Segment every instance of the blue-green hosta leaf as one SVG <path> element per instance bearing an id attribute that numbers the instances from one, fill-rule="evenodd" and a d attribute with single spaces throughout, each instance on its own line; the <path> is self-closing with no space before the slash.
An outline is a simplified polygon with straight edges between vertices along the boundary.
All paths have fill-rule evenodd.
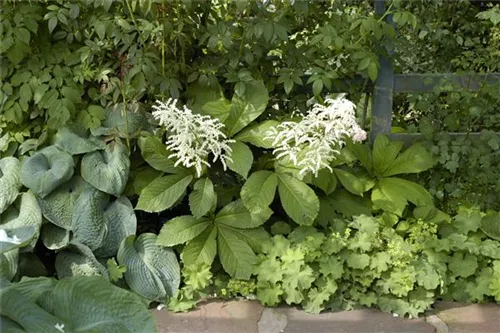
<path id="1" fill-rule="evenodd" d="M 140 108 L 138 103 L 130 104 L 127 105 L 127 112 L 124 111 L 123 104 L 120 103 L 105 109 L 105 120 L 101 122 L 101 127 L 96 128 L 91 130 L 92 135 L 97 136 L 106 136 L 111 135 L 126 138 L 132 136 L 142 130 L 146 130 L 150 126 L 146 115 Z"/>
<path id="2" fill-rule="evenodd" d="M 97 257 L 105 258 L 115 256 L 123 239 L 136 233 L 137 225 L 137 219 L 132 205 L 129 199 L 125 197 L 120 197 L 109 205 L 104 211 L 105 233 L 101 247 L 94 251 L 94 252 Z"/>
<path id="3" fill-rule="evenodd" d="M 51 291 L 55 287 L 57 280 L 52 278 L 40 277 L 30 278 L 32 277 L 22 277 L 20 281 L 12 284 L 8 287 L 21 293 L 25 297 L 33 302 L 37 302 L 40 298 L 44 294 Z"/>
<path id="4" fill-rule="evenodd" d="M 48 223 L 42 226 L 41 237 L 43 243 L 45 247 L 51 250 L 57 250 L 61 249 L 65 247 L 69 244 L 70 240 L 70 231 L 59 227 L 51 223 Z"/>
<path id="5" fill-rule="evenodd" d="M 215 256 L 217 252 L 217 245 L 216 241 L 217 233 L 217 229 L 213 224 L 207 228 L 201 233 L 190 241 L 184 248 L 181 257 L 185 265 L 192 265 L 201 263 L 205 263 L 211 265 L 214 260 Z"/>
<path id="6" fill-rule="evenodd" d="M 251 168 L 253 163 L 253 156 L 252 152 L 248 146 L 241 142 L 237 141 L 230 144 L 231 149 L 232 147 L 231 160 L 227 160 L 227 165 L 229 169 L 237 173 L 246 179 Z"/>
<path id="7" fill-rule="evenodd" d="M 500 240 L 500 215 L 498 212 L 494 211 L 490 211 L 481 219 L 481 223 L 480 227 L 483 232 L 488 236 L 494 239 L 499 240 Z"/>
<path id="8" fill-rule="evenodd" d="M 273 140 L 266 139 L 267 133 L 271 128 L 276 126 L 280 123 L 275 120 L 268 120 L 261 123 L 253 125 L 245 129 L 236 135 L 235 139 L 240 141 L 249 143 L 255 146 L 267 149 L 273 148 L 272 147 Z"/>
<path id="9" fill-rule="evenodd" d="M 35 253 L 29 252 L 22 252 L 19 256 L 18 276 L 27 277 L 33 277 L 48 276 L 48 272 L 47 269 L 40 259 Z"/>
<path id="10" fill-rule="evenodd" d="M 74 239 L 89 247 L 93 251 L 100 247 L 104 239 L 105 233 L 105 227 L 104 212 L 108 203 L 109 197 L 108 195 L 95 189 L 87 189 L 81 193 L 75 203 L 72 221 L 72 230 L 74 234 Z"/>
<path id="11" fill-rule="evenodd" d="M 109 276 L 106 267 L 97 260 L 91 250 L 86 246 L 77 242 L 73 242 L 66 248 L 57 254 L 55 262 L 55 266 L 58 277 L 60 279 L 73 276 L 88 276 L 101 275 L 109 279 Z"/>
<path id="12" fill-rule="evenodd" d="M 189 241 L 197 236 L 214 223 L 207 218 L 196 218 L 190 215 L 185 216 L 179 216 L 172 219 L 165 223 L 161 230 L 157 240 L 157 244 L 163 246 L 173 246 L 184 243 Z"/>
<path id="13" fill-rule="evenodd" d="M 233 278 L 246 280 L 249 279 L 252 274 L 253 266 L 256 262 L 256 257 L 250 246 L 245 241 L 241 240 L 235 232 L 230 228 L 219 225 L 217 226 L 218 232 L 218 252 L 221 263 L 225 271 Z"/>
<path id="14" fill-rule="evenodd" d="M 274 199 L 276 190 L 278 183 L 277 176 L 272 171 L 263 170 L 252 173 L 252 174 L 241 188 L 241 198 L 246 208 L 251 212 L 258 212 L 269 207 Z"/>
<path id="15" fill-rule="evenodd" d="M 74 164 L 72 156 L 68 153 L 59 149 L 54 146 L 49 146 L 36 153 L 32 156 L 23 161 L 21 169 L 21 180 L 22 184 L 29 188 L 37 195 L 43 198 L 50 194 L 52 191 L 69 180 L 70 180 L 74 172 Z"/>
<path id="16" fill-rule="evenodd" d="M 229 135 L 231 138 L 233 136 L 249 124 L 261 114 L 263 113 L 266 108 L 269 98 L 267 89 L 262 81 L 253 81 L 245 83 L 246 89 L 242 96 L 235 94 L 232 99 L 230 113 L 224 122 Z"/>
<path id="17" fill-rule="evenodd" d="M 74 155 L 82 154 L 92 152 L 98 150 L 102 150 L 106 148 L 106 144 L 100 139 L 92 136 L 85 130 L 74 128 L 64 127 L 59 129 L 54 138 L 54 145 L 61 149 L 66 151 L 71 154 Z"/>
<path id="18" fill-rule="evenodd" d="M 74 176 L 70 181 L 64 184 L 55 190 L 49 195 L 38 201 L 44 217 L 55 225 L 68 230 L 72 228 L 73 213 L 76 201 L 82 192 L 87 189 L 91 189 L 94 188 L 79 176 Z"/>
<path id="19" fill-rule="evenodd" d="M 291 176 L 283 174 L 277 174 L 278 178 L 278 189 L 282 205 L 285 211 L 292 220 L 300 225 L 311 225 L 318 214 L 319 210 L 319 200 L 314 191 L 307 185 L 303 182 Z"/>
<path id="20" fill-rule="evenodd" d="M 418 173 L 429 169 L 435 164 L 435 160 L 432 154 L 421 144 L 417 143 L 406 150 L 395 159 L 382 174 L 385 177 L 401 174 L 414 173 Z"/>
<path id="21" fill-rule="evenodd" d="M 383 134 L 379 134 L 376 138 L 374 143 L 373 150 L 373 169 L 378 175 L 382 175 L 389 167 L 395 160 L 402 148 L 404 143 L 401 141 L 391 141 L 388 136 Z"/>
<path id="22" fill-rule="evenodd" d="M 156 332 L 156 326 L 152 314 L 137 295 L 118 287 L 101 277 L 75 277 L 59 281 L 48 297 L 51 301 L 50 312 L 55 314 L 60 322 L 66 323 L 64 332 L 129 333 Z"/>
<path id="23" fill-rule="evenodd" d="M 24 329 L 19 325 L 15 322 L 6 317 L 2 316 L 0 316 L 0 332 L 20 333 L 26 333 Z"/>
<path id="24" fill-rule="evenodd" d="M 105 151 L 97 151 L 86 154 L 82 159 L 81 168 L 82 177 L 89 183 L 96 188 L 106 193 L 111 194 L 116 196 L 120 196 L 124 190 L 128 179 L 130 164 L 127 148 L 117 141 L 108 145 Z"/>
<path id="25" fill-rule="evenodd" d="M 156 179 L 142 191 L 137 204 L 136 209 L 142 210 L 148 212 L 161 212 L 173 206 L 184 193 L 193 178 L 193 175 L 179 174 L 161 177 Z"/>
<path id="26" fill-rule="evenodd" d="M 214 189 L 214 186 L 210 178 L 201 178 L 194 183 L 194 188 L 189 197 L 189 201 L 190 209 L 194 217 L 201 217 L 208 213 L 212 207 L 215 200 L 217 200 Z"/>
<path id="27" fill-rule="evenodd" d="M 266 222 L 272 214 L 273 212 L 268 206 L 259 211 L 254 213 L 252 213 L 246 208 L 241 200 L 237 200 L 230 203 L 220 210 L 217 214 L 214 222 L 218 225 L 230 226 L 231 227 L 245 229 L 255 228 L 260 226 Z"/>
<path id="28" fill-rule="evenodd" d="M 18 197 L 18 198 L 10 208 L 0 216 L 0 229 L 4 230 L 12 237 L 16 236 L 21 242 L 22 246 L 27 245 L 22 251 L 31 251 L 34 247 L 37 241 L 42 223 L 42 216 L 40 208 L 34 195 L 29 191 Z"/>
<path id="29" fill-rule="evenodd" d="M 12 157 L 6 157 L 0 160 L 0 214 L 7 209 L 8 206 L 13 203 L 19 194 L 19 190 L 21 186 L 20 175 L 20 162 L 16 158 Z"/>
<path id="30" fill-rule="evenodd" d="M 0 253 L 3 253 L 30 245 L 36 235 L 37 231 L 37 227 L 33 225 L 24 226 L 13 228 L 9 230 L 5 230 L 0 227 Z"/>
<path id="31" fill-rule="evenodd" d="M 11 281 L 17 273 L 18 267 L 19 250 L 17 248 L 0 254 L 0 277 Z"/>
<path id="32" fill-rule="evenodd" d="M 175 294 L 179 287 L 180 281 L 180 268 L 175 254 L 172 249 L 163 247 L 156 245 L 157 236 L 150 233 L 144 233 L 136 238 L 134 235 L 130 236 L 123 240 L 118 251 L 117 258 L 119 264 L 124 265 L 127 269 L 124 275 L 126 281 L 128 285 L 133 291 L 149 300 L 156 301 L 164 301 Z"/>

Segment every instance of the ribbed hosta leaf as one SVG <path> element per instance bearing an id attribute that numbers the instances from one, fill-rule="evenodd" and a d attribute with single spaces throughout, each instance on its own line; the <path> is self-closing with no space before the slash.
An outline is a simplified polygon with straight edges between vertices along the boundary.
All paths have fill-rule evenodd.
<path id="1" fill-rule="evenodd" d="M 54 146 L 49 146 L 36 153 L 32 156 L 23 161 L 21 169 L 21 180 L 22 184 L 31 189 L 34 193 L 43 198 L 49 194 L 55 189 L 72 178 L 74 170 L 74 164 L 72 156 L 68 153 L 59 149 Z"/>
<path id="2" fill-rule="evenodd" d="M 19 173 L 20 165 L 19 161 L 13 157 L 7 157 L 0 160 L 0 213 L 6 210 L 9 205 L 13 203 L 18 196 L 21 185 L 20 177 Z"/>
<path id="3" fill-rule="evenodd" d="M 132 205 L 129 199 L 125 197 L 120 197 L 108 206 L 104 212 L 105 234 L 101 247 L 93 252 L 98 257 L 105 258 L 115 256 L 123 239 L 136 233 L 137 225 L 137 219 Z"/>
<path id="4" fill-rule="evenodd" d="M 102 275 L 109 278 L 107 270 L 95 257 L 91 250 L 86 246 L 77 242 L 73 242 L 65 249 L 57 254 L 55 264 L 56 271 L 59 279 L 74 276 L 85 276 Z"/>
<path id="5" fill-rule="evenodd" d="M 76 200 L 85 189 L 92 189 L 92 186 L 79 176 L 75 176 L 68 182 L 58 188 L 45 198 L 39 200 L 40 207 L 45 218 L 54 224 L 65 229 L 70 230 L 72 226 L 72 218 Z"/>
<path id="6" fill-rule="evenodd" d="M 0 225 L 0 253 L 3 253 L 29 245 L 35 237 L 37 233 L 37 227 L 32 225 L 28 226 L 23 226 L 14 228 L 7 230 L 3 229 Z"/>
<path id="7" fill-rule="evenodd" d="M 19 325 L 15 322 L 6 317 L 2 316 L 0 316 L 0 332 L 20 333 L 25 333 L 24 329 Z"/>
<path id="8" fill-rule="evenodd" d="M 59 227 L 51 223 L 47 223 L 42 227 L 41 236 L 42 241 L 46 248 L 53 250 L 58 250 L 68 245 L 70 241 L 70 231 Z"/>
<path id="9" fill-rule="evenodd" d="M 178 290 L 180 282 L 180 269 L 177 259 L 173 250 L 156 245 L 157 236 L 149 233 L 145 233 L 136 238 L 135 236 L 128 236 L 121 244 L 117 256 L 119 264 L 127 267 L 127 271 L 124 274 L 125 279 L 130 288 L 138 294 L 150 300 L 165 301 L 165 298 L 171 296 Z"/>
<path id="10" fill-rule="evenodd" d="M 81 173 L 83 178 L 94 187 L 106 193 L 118 196 L 124 191 L 128 179 L 130 164 L 127 149 L 124 145 L 118 142 L 114 142 L 107 146 L 106 150 L 102 151 L 96 151 L 85 155 L 82 160 L 81 167 Z"/>
<path id="11" fill-rule="evenodd" d="M 42 216 L 40 208 L 34 195 L 30 192 L 26 192 L 21 195 L 8 210 L 1 215 L 0 220 L 0 228 L 6 231 L 10 237 L 16 236 L 18 238 L 24 243 L 29 241 L 29 243 L 25 249 L 27 251 L 31 251 L 35 245 L 39 235 L 42 222 Z"/>
<path id="12" fill-rule="evenodd" d="M 82 154 L 104 149 L 106 148 L 104 141 L 90 135 L 88 131 L 80 129 L 67 127 L 62 127 L 56 134 L 54 138 L 54 145 L 64 150 L 73 155 Z"/>
<path id="13" fill-rule="evenodd" d="M 109 199 L 108 195 L 95 189 L 87 189 L 81 193 L 75 203 L 72 222 L 72 229 L 74 233 L 74 239 L 88 246 L 91 250 L 95 250 L 100 247 L 105 235 L 105 228 L 104 213 Z"/>
<path id="14" fill-rule="evenodd" d="M 24 252 L 19 254 L 18 269 L 18 276 L 27 277 L 37 277 L 48 276 L 48 271 L 47 269 L 40 259 L 35 253 L 29 252 Z"/>
<path id="15" fill-rule="evenodd" d="M 19 251 L 16 247 L 16 249 L 11 250 L 4 253 L 0 253 L 0 277 L 4 278 L 10 281 L 14 278 L 18 269 L 18 263 Z"/>

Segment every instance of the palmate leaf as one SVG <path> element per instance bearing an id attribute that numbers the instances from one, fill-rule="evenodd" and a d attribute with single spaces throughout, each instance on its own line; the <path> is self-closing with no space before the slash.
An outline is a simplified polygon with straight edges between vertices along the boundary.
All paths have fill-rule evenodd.
<path id="1" fill-rule="evenodd" d="M 268 220 L 271 215 L 272 215 L 273 211 L 267 207 L 256 213 L 252 213 L 246 208 L 241 200 L 236 200 L 227 205 L 217 213 L 215 220 L 216 225 L 222 225 L 237 228 L 246 229 L 255 228 L 260 226 Z"/>
<path id="2" fill-rule="evenodd" d="M 231 149 L 232 147 L 231 160 L 227 160 L 227 165 L 229 169 L 237 173 L 246 179 L 251 168 L 253 163 L 253 156 L 252 152 L 248 146 L 241 142 L 237 141 L 230 144 Z"/>
<path id="3" fill-rule="evenodd" d="M 81 164 L 81 175 L 91 185 L 103 192 L 117 196 L 120 196 L 124 190 L 128 179 L 130 164 L 127 149 L 124 145 L 117 141 L 108 145 L 105 151 L 97 151 L 86 154 L 83 158 Z"/>
<path id="4" fill-rule="evenodd" d="M 483 232 L 488 236 L 494 239 L 499 240 L 500 240 L 500 215 L 498 212 L 494 211 L 490 211 L 483 218 L 482 216 L 480 227 Z"/>
<path id="5" fill-rule="evenodd" d="M 102 150 L 106 148 L 106 144 L 98 138 L 91 136 L 89 132 L 85 130 L 74 127 L 63 127 L 55 134 L 54 139 L 54 145 L 63 150 L 73 155 L 82 154 L 92 152 L 98 150 Z"/>
<path id="6" fill-rule="evenodd" d="M 194 184 L 194 188 L 189 197 L 189 201 L 190 209 L 194 217 L 201 217 L 208 213 L 214 204 L 214 201 L 217 200 L 214 189 L 214 186 L 210 178 L 201 178 Z"/>
<path id="7" fill-rule="evenodd" d="M 233 278 L 246 280 L 250 278 L 253 268 L 253 266 L 256 262 L 256 257 L 249 245 L 238 237 L 233 231 L 233 230 L 222 225 L 217 225 L 218 233 L 217 241 L 218 247 L 218 252 L 222 266 L 227 273 Z"/>
<path id="8" fill-rule="evenodd" d="M 134 235 L 130 236 L 123 240 L 118 251 L 117 258 L 119 264 L 125 266 L 128 270 L 123 274 L 128 285 L 133 291 L 149 300 L 163 302 L 167 298 L 173 296 L 179 287 L 180 281 L 180 268 L 175 254 L 172 249 L 163 247 L 156 245 L 157 236 L 149 233 L 144 233 L 136 238 Z"/>
<path id="9" fill-rule="evenodd" d="M 404 143 L 401 141 L 391 141 L 388 136 L 383 134 L 379 134 L 376 138 L 374 143 L 373 150 L 373 169 L 377 174 L 382 175 L 395 160 L 402 148 Z"/>
<path id="10" fill-rule="evenodd" d="M 176 173 L 180 170 L 183 170 L 183 168 L 174 166 L 176 160 L 169 158 L 170 154 L 166 147 L 159 138 L 152 136 L 146 136 L 138 138 L 138 144 L 141 150 L 141 153 L 145 161 L 152 167 L 157 170 L 168 173 Z"/>
<path id="11" fill-rule="evenodd" d="M 275 120 L 268 120 L 261 123 L 250 126 L 239 133 L 235 137 L 236 140 L 249 143 L 255 146 L 263 148 L 268 149 L 272 148 L 272 140 L 266 139 L 267 133 L 271 128 L 276 126 L 280 123 Z"/>
<path id="12" fill-rule="evenodd" d="M 194 238 L 185 246 L 181 255 L 182 260 L 185 265 L 192 265 L 202 263 L 206 264 L 211 265 L 214 260 L 215 256 L 217 252 L 217 244 L 216 240 L 217 234 L 217 228 L 213 225 L 211 225 L 198 235 Z"/>
<path id="13" fill-rule="evenodd" d="M 418 173 L 429 169 L 435 164 L 435 160 L 432 154 L 421 144 L 417 143 L 406 150 L 401 154 L 383 171 L 382 175 L 385 177 L 401 174 L 414 173 Z"/>
<path id="14" fill-rule="evenodd" d="M 12 157 L 6 157 L 0 160 L 0 214 L 8 208 L 8 206 L 12 204 L 18 196 L 21 185 L 20 176 L 20 162 L 16 158 Z"/>
<path id="15" fill-rule="evenodd" d="M 193 175 L 181 174 L 178 174 L 161 177 L 156 179 L 142 191 L 137 204 L 136 209 L 148 212 L 161 212 L 173 206 L 184 193 L 193 178 Z"/>
<path id="16" fill-rule="evenodd" d="M 101 275 L 109 279 L 109 276 L 106 267 L 97 260 L 91 250 L 86 246 L 73 240 L 72 243 L 56 255 L 55 265 L 56 271 L 59 279 L 62 279 L 66 277 L 79 276 L 88 276 Z"/>
<path id="17" fill-rule="evenodd" d="M 241 198 L 246 208 L 252 212 L 257 212 L 268 208 L 274 199 L 278 181 L 276 174 L 270 171 L 263 170 L 252 173 L 241 189 Z"/>
<path id="18" fill-rule="evenodd" d="M 54 146 L 49 146 L 36 153 L 32 156 L 23 161 L 21 169 L 21 180 L 22 184 L 29 188 L 37 195 L 43 198 L 50 194 L 52 191 L 69 180 L 70 180 L 74 172 L 74 164 L 72 156 L 68 153 L 59 149 Z"/>
<path id="19" fill-rule="evenodd" d="M 187 242 L 191 240 L 197 236 L 214 223 L 207 218 L 198 218 L 188 215 L 186 216 L 178 216 L 168 221 L 162 228 L 159 235 L 158 234 L 157 244 L 163 246 L 173 246 Z"/>
<path id="20" fill-rule="evenodd" d="M 319 200 L 313 190 L 303 182 L 298 180 L 295 178 L 288 175 L 278 173 L 278 189 L 282 205 L 288 215 L 292 220 L 300 225 L 311 225 L 318 214 L 319 210 Z"/>

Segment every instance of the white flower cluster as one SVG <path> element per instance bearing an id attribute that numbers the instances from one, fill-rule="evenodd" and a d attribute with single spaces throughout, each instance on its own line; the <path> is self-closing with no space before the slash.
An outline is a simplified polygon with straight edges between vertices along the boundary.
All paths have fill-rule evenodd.
<path id="1" fill-rule="evenodd" d="M 356 142 L 360 142 L 366 139 L 367 133 L 356 123 L 355 112 L 355 104 L 341 96 L 335 99 L 326 99 L 325 105 L 315 104 L 305 117 L 298 122 L 283 122 L 266 133 L 266 139 L 273 141 L 274 153 L 277 158 L 289 158 L 295 166 L 300 168 L 300 174 L 304 174 L 309 171 L 317 175 L 319 170 L 326 168 L 333 171 L 329 164 L 333 161 L 336 155 L 340 154 L 340 150 L 345 143 L 345 139 L 349 137 Z"/>
<path id="2" fill-rule="evenodd" d="M 203 165 L 210 166 L 207 159 L 210 152 L 214 157 L 213 162 L 220 160 L 225 170 L 227 167 L 226 162 L 231 159 L 232 148 L 228 145 L 235 140 L 229 140 L 221 130 L 224 126 L 219 120 L 204 115 L 194 114 L 190 109 L 185 106 L 181 109 L 176 106 L 178 100 L 170 99 L 164 103 L 159 101 L 154 105 L 152 114 L 167 131 L 167 135 L 166 148 L 174 153 L 168 157 L 177 159 L 175 166 L 181 164 L 186 167 L 195 167 L 199 178 L 201 176 Z"/>

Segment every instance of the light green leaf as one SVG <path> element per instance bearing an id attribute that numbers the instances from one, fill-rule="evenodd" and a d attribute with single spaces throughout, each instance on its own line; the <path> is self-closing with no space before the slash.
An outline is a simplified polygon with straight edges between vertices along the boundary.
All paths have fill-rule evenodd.
<path id="1" fill-rule="evenodd" d="M 75 128 L 63 127 L 58 131 L 54 137 L 54 145 L 61 149 L 66 151 L 71 154 L 74 155 L 82 154 L 92 152 L 98 150 L 102 150 L 106 148 L 106 144 L 101 140 L 97 138 L 90 135 L 87 131 Z"/>
<path id="2" fill-rule="evenodd" d="M 129 287 L 138 294 L 150 300 L 164 302 L 166 298 L 174 295 L 179 288 L 180 280 L 180 268 L 175 254 L 172 249 L 163 247 L 156 245 L 157 239 L 156 235 L 149 233 L 144 233 L 136 238 L 134 235 L 130 236 L 123 240 L 117 255 L 118 263 L 128 268 L 124 275 L 125 279 Z"/>
<path id="3" fill-rule="evenodd" d="M 101 191 L 119 197 L 124 190 L 128 179 L 130 164 L 127 148 L 117 141 L 108 145 L 105 151 L 96 151 L 86 154 L 83 158 L 81 164 L 81 176 L 90 184 Z"/>
<path id="4" fill-rule="evenodd" d="M 382 174 L 385 177 L 401 174 L 412 173 L 416 173 L 424 171 L 430 169 L 435 163 L 433 155 L 421 144 L 417 143 L 406 150 L 395 159 Z"/>
<path id="5" fill-rule="evenodd" d="M 355 143 L 348 143 L 347 147 L 349 149 L 365 168 L 371 174 L 373 167 L 372 152 L 369 145 L 365 144 Z"/>
<path id="6" fill-rule="evenodd" d="M 89 247 L 93 251 L 99 248 L 103 242 L 106 231 L 106 227 L 104 217 L 104 212 L 108 203 L 109 197 L 108 195 L 93 188 L 82 192 L 76 201 L 72 219 L 72 230 L 74 234 L 74 239 Z"/>
<path id="7" fill-rule="evenodd" d="M 208 213 L 217 199 L 215 193 L 213 184 L 210 178 L 202 178 L 197 181 L 194 185 L 194 189 L 189 196 L 189 203 L 192 214 L 196 217 L 201 217 Z"/>
<path id="8" fill-rule="evenodd" d="M 110 280 L 114 282 L 119 280 L 124 277 L 123 276 L 123 275 L 126 271 L 126 267 L 122 265 L 118 265 L 115 259 L 113 258 L 107 260 L 107 268 L 109 272 L 110 278 Z"/>
<path id="9" fill-rule="evenodd" d="M 173 246 L 187 242 L 191 240 L 200 234 L 212 224 L 212 221 L 206 218 L 196 218 L 190 215 L 179 216 L 172 219 L 165 223 L 158 236 L 157 245 L 166 246 Z"/>
<path id="10" fill-rule="evenodd" d="M 481 225 L 480 227 L 483 232 L 490 237 L 497 240 L 500 240 L 500 215 L 498 212 L 494 211 L 489 211 L 481 220 Z"/>
<path id="11" fill-rule="evenodd" d="M 221 263 L 225 271 L 232 277 L 238 279 L 248 280 L 252 274 L 253 266 L 256 262 L 256 257 L 249 245 L 240 239 L 238 237 L 231 229 L 220 225 L 217 227 L 218 231 L 218 251 Z"/>
<path id="12" fill-rule="evenodd" d="M 319 211 L 319 200 L 314 191 L 309 186 L 293 177 L 283 174 L 277 174 L 278 178 L 278 189 L 282 205 L 285 211 L 292 220 L 300 225 L 311 225 L 317 216 Z"/>
<path id="13" fill-rule="evenodd" d="M 72 178 L 73 174 L 74 163 L 72 156 L 66 152 L 60 150 L 54 146 L 49 146 L 36 153 L 23 161 L 21 169 L 21 182 L 27 187 L 31 189 L 34 193 L 43 198 L 49 194 L 55 189 Z"/>
<path id="14" fill-rule="evenodd" d="M 262 245 L 268 241 L 270 237 L 267 231 L 262 227 L 250 229 L 242 229 L 230 227 L 227 227 L 229 229 L 241 240 L 248 244 L 255 253 L 261 252 Z"/>
<path id="15" fill-rule="evenodd" d="M 72 242 L 69 246 L 57 254 L 55 262 L 55 266 L 58 278 L 61 279 L 74 276 L 90 276 L 101 275 L 105 277 L 106 279 L 109 278 L 106 267 L 97 260 L 91 250 L 86 246 L 77 242 Z"/>
<path id="16" fill-rule="evenodd" d="M 328 197 L 328 202 L 332 209 L 337 212 L 347 217 L 350 217 L 360 215 L 371 215 L 372 213 L 370 200 L 357 196 L 355 196 L 348 192 L 342 189 L 336 191 Z"/>
<path id="17" fill-rule="evenodd" d="M 262 81 L 254 81 L 245 83 L 246 87 L 245 91 L 242 96 L 234 94 L 231 104 L 230 114 L 225 121 L 226 128 L 230 137 L 232 137 L 258 117 L 259 115 L 263 113 L 266 108 L 269 98 L 267 89 Z"/>
<path id="18" fill-rule="evenodd" d="M 201 110 L 203 114 L 211 116 L 213 118 L 218 118 L 223 124 L 230 113 L 231 108 L 231 104 L 226 98 L 222 97 L 216 100 L 208 102 L 201 107 Z"/>
<path id="19" fill-rule="evenodd" d="M 266 221 L 267 221 L 272 214 L 272 210 L 267 207 L 255 213 L 252 213 L 246 208 L 241 200 L 236 200 L 225 206 L 217 215 L 214 222 L 218 225 L 222 225 L 229 226 L 236 228 L 246 229 L 253 228 L 260 226 Z"/>
<path id="20" fill-rule="evenodd" d="M 101 127 L 95 128 L 91 128 L 92 135 L 97 136 L 103 136 L 114 135 L 123 138 L 127 138 L 137 134 L 142 130 L 146 130 L 149 128 L 148 119 L 138 103 L 127 104 L 125 111 L 122 103 L 116 103 L 104 110 L 105 118 L 101 123 Z"/>
<path id="21" fill-rule="evenodd" d="M 194 176 L 191 175 L 179 174 L 177 175 L 172 175 L 161 177 L 155 180 L 142 191 L 136 208 L 148 212 L 161 212 L 173 206 L 184 193 L 189 185 Z"/>
<path id="22" fill-rule="evenodd" d="M 329 170 L 325 168 L 325 169 L 320 170 L 317 177 L 313 177 L 312 182 L 313 185 L 323 190 L 327 195 L 332 193 L 337 187 L 337 178 L 334 172 L 332 172 Z"/>
<path id="23" fill-rule="evenodd" d="M 272 148 L 272 140 L 266 139 L 267 133 L 271 128 L 276 126 L 280 123 L 275 120 L 268 120 L 261 123 L 250 126 L 237 134 L 234 139 L 240 141 L 249 143 L 255 146 L 268 149 Z"/>
<path id="24" fill-rule="evenodd" d="M 206 264 L 211 265 L 214 260 L 215 256 L 217 252 L 217 245 L 216 241 L 217 233 L 217 228 L 212 225 L 207 228 L 201 233 L 190 241 L 184 248 L 181 257 L 185 265 L 192 265 L 202 263 Z"/>
<path id="25" fill-rule="evenodd" d="M 235 172 L 239 174 L 246 179 L 251 168 L 253 163 L 253 156 L 252 152 L 248 146 L 241 142 L 237 141 L 230 144 L 231 149 L 232 147 L 231 160 L 226 161 L 228 168 Z"/>
<path id="26" fill-rule="evenodd" d="M 16 158 L 12 157 L 6 157 L 0 160 L 0 214 L 8 208 L 16 199 L 19 193 L 19 190 L 21 186 L 20 173 L 20 163 Z"/>
<path id="27" fill-rule="evenodd" d="M 408 201 L 418 206 L 432 205 L 432 199 L 430 193 L 420 185 L 410 181 L 398 178 L 383 178 L 377 183 L 372 192 L 372 200 L 375 209 L 379 209 L 402 216 L 404 210 L 407 205 Z"/>
<path id="28" fill-rule="evenodd" d="M 138 140 L 138 144 L 141 150 L 141 154 L 146 162 L 155 169 L 161 171 L 169 173 L 175 173 L 183 169 L 179 167 L 174 167 L 175 159 L 169 159 L 170 153 L 160 139 L 152 136 L 147 136 L 145 137 L 140 137 Z"/>
<path id="29" fill-rule="evenodd" d="M 378 134 L 375 140 L 373 148 L 373 167 L 375 172 L 379 175 L 383 175 L 384 173 L 395 160 L 399 153 L 403 147 L 403 141 L 391 141 L 386 134 Z"/>
<path id="30" fill-rule="evenodd" d="M 365 192 L 370 189 L 374 186 L 374 181 L 367 179 L 362 178 L 355 175 L 347 171 L 340 169 L 335 168 L 334 171 L 340 182 L 346 190 L 356 195 L 361 195 Z"/>
<path id="31" fill-rule="evenodd" d="M 241 188 L 241 198 L 246 208 L 251 212 L 258 212 L 269 207 L 274 198 L 278 182 L 277 176 L 272 171 L 263 170 L 252 173 L 252 174 Z"/>

